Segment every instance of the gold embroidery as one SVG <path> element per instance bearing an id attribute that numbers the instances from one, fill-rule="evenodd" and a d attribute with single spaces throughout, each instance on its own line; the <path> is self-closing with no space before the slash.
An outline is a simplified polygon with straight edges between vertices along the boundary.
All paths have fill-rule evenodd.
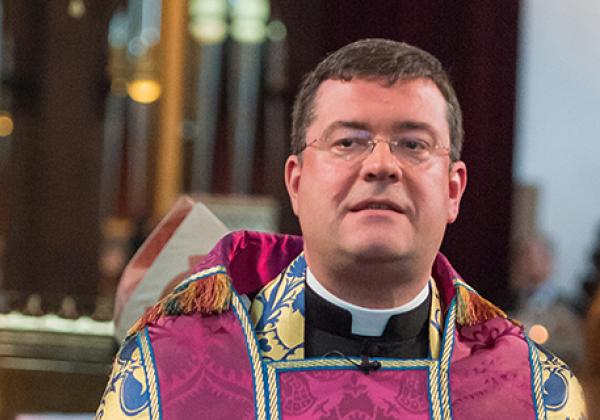
<path id="1" fill-rule="evenodd" d="M 296 360 L 304 358 L 304 293 L 306 265 L 303 255 L 301 253 L 282 274 L 268 284 L 255 298 L 251 308 L 251 317 L 254 324 L 262 355 L 267 360 Z"/>
<path id="2" fill-rule="evenodd" d="M 542 369 L 542 386 L 544 397 L 544 403 L 548 420 L 569 419 L 578 420 L 582 420 L 586 418 L 585 402 L 584 402 L 582 389 L 577 379 L 564 362 L 554 355 L 542 347 L 537 347 L 537 353 Z"/>
<path id="3" fill-rule="evenodd" d="M 113 370 L 95 417 L 97 420 L 104 419 L 116 419 L 149 420 L 150 416 L 149 402 L 146 376 L 142 364 L 142 357 L 140 349 L 134 336 L 124 343 L 116 357 L 113 366 Z M 124 387 L 126 383 L 137 385 L 133 388 L 139 388 L 139 395 L 143 398 L 134 398 L 130 400 L 128 395 L 125 391 Z"/>
<path id="4" fill-rule="evenodd" d="M 430 284 L 432 297 L 430 311 L 429 334 L 429 340 L 430 354 L 432 359 L 439 359 L 442 328 L 442 312 L 440 295 L 435 282 L 431 277 L 429 283 Z"/>
<path id="5" fill-rule="evenodd" d="M 306 268 L 306 261 L 301 253 L 282 274 L 274 279 L 261 290 L 252 303 L 251 312 L 251 317 L 254 324 L 262 355 L 267 361 L 292 360 L 304 359 L 304 329 L 305 325 L 304 310 L 304 295 Z M 430 311 L 429 334 L 430 358 L 437 359 L 440 353 L 442 322 L 442 312 L 440 295 L 434 280 L 429 280 L 432 295 Z"/>

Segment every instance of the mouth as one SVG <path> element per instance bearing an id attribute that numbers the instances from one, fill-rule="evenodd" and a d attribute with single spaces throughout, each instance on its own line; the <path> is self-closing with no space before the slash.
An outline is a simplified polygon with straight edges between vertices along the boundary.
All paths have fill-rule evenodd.
<path id="1" fill-rule="evenodd" d="M 353 205 L 350 209 L 351 212 L 358 212 L 368 210 L 391 211 L 398 213 L 404 213 L 402 207 L 395 203 L 391 201 L 385 200 L 366 200 Z"/>

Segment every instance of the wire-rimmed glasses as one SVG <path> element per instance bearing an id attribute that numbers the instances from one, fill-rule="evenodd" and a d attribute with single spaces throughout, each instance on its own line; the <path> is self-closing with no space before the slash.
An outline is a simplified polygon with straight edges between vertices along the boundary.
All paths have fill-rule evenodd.
<path id="1" fill-rule="evenodd" d="M 367 130 L 343 127 L 338 127 L 328 131 L 321 137 L 306 144 L 302 151 L 310 146 L 326 152 L 333 158 L 349 162 L 356 162 L 365 159 L 374 149 L 378 143 L 387 143 L 391 152 L 398 161 L 411 165 L 417 165 L 425 162 L 435 155 L 449 155 L 450 147 L 436 144 L 429 136 L 412 133 L 401 132 L 386 136 L 376 135 Z"/>

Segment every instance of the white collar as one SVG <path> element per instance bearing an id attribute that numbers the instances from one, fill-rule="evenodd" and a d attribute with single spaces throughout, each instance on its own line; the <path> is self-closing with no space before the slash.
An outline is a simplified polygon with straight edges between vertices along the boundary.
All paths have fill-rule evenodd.
<path id="1" fill-rule="evenodd" d="M 383 333 L 390 317 L 398 314 L 405 313 L 414 309 L 424 302 L 429 297 L 429 284 L 426 284 L 422 290 L 409 302 L 397 307 L 386 309 L 373 309 L 361 307 L 341 299 L 330 292 L 317 280 L 307 266 L 306 277 L 307 285 L 319 296 L 330 303 L 348 311 L 352 317 L 352 334 L 367 336 L 381 336 Z"/>

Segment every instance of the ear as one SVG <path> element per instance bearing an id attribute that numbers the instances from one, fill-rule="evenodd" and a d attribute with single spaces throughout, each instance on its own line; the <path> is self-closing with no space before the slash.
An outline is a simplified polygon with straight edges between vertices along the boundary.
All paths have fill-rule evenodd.
<path id="1" fill-rule="evenodd" d="M 298 214 L 298 193 L 300 181 L 301 176 L 302 166 L 300 159 L 297 155 L 290 155 L 287 160 L 285 164 L 285 182 L 288 193 L 294 214 L 297 216 Z"/>
<path id="2" fill-rule="evenodd" d="M 449 187 L 448 216 L 447 223 L 453 223 L 458 216 L 461 200 L 467 184 L 467 169 L 465 163 L 461 160 L 456 162 L 452 163 L 449 174 Z"/>

